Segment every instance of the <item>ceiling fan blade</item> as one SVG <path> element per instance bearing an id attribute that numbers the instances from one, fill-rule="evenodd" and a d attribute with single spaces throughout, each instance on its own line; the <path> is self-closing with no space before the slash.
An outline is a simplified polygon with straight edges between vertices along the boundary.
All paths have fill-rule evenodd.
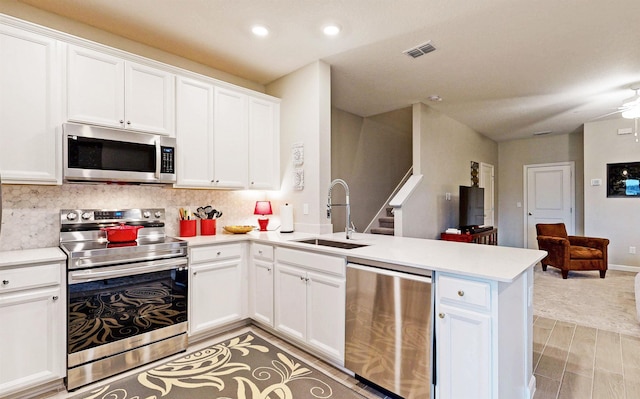
<path id="1" fill-rule="evenodd" d="M 619 110 L 607 113 L 593 118 L 588 121 L 592 121 L 607 117 L 624 111 L 626 110 L 623 109 Z"/>

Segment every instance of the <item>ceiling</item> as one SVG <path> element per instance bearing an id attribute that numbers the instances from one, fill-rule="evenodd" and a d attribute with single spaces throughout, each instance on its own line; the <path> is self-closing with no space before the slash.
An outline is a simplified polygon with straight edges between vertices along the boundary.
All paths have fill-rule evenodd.
<path id="1" fill-rule="evenodd" d="M 530 137 L 537 132 L 570 133 L 579 129 L 583 124 L 615 111 L 622 101 L 634 94 L 628 87 L 640 79 L 640 1 L 632 0 L 340 0 L 18 0 L 24 3 L 175 54 L 261 84 L 266 84 L 319 59 L 332 65 L 332 105 L 361 116 L 370 116 L 423 102 L 496 141 Z M 414 60 L 402 52 L 430 40 L 437 50 Z M 321 27 L 330 21 L 343 27 L 339 36 L 330 38 L 321 34 Z M 268 26 L 271 32 L 265 39 L 253 36 L 249 30 L 255 22 Z M 429 101 L 431 95 L 441 96 L 441 102 Z"/>

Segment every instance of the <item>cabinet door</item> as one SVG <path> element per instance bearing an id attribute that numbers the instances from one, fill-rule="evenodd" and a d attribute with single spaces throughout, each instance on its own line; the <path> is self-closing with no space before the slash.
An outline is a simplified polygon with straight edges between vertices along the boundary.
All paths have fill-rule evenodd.
<path id="1" fill-rule="evenodd" d="M 200 264 L 196 266 L 191 266 L 190 303 L 190 314 L 189 327 L 191 335 L 238 320 L 242 319 L 242 296 L 243 292 L 241 284 L 241 258 L 224 261 Z"/>
<path id="2" fill-rule="evenodd" d="M 124 60 L 107 54 L 76 46 L 68 46 L 67 96 L 67 120 L 119 128 L 124 127 L 125 116 L 124 111 Z"/>
<path id="3" fill-rule="evenodd" d="M 61 136 L 56 129 L 60 125 L 61 105 L 59 93 L 59 66 L 56 41 L 39 35 L 6 26 L 0 26 L 0 172 L 5 183 L 21 183 L 32 184 L 36 183 L 51 184 L 61 183 Z"/>
<path id="4" fill-rule="evenodd" d="M 250 97 L 249 100 L 249 189 L 271 190 L 279 189 L 280 177 L 279 161 L 280 157 L 279 152 L 279 104 L 274 102 Z"/>
<path id="5" fill-rule="evenodd" d="M 261 322 L 269 326 L 273 327 L 274 301 L 273 293 L 274 287 L 273 275 L 274 275 L 272 262 L 261 261 L 253 259 L 252 274 L 253 288 L 251 293 L 252 297 L 252 317 L 256 320 Z"/>
<path id="6" fill-rule="evenodd" d="M 214 93 L 214 181 L 215 187 L 228 188 L 246 188 L 248 179 L 248 97 L 244 94 L 216 86 Z"/>
<path id="7" fill-rule="evenodd" d="M 307 300 L 307 341 L 315 347 L 343 364 L 344 360 L 345 332 L 345 279 L 333 277 L 308 271 Z"/>
<path id="8" fill-rule="evenodd" d="M 125 62 L 125 128 L 146 132 L 170 135 L 175 136 L 174 123 L 175 108 L 174 91 L 174 75 L 158 69 L 131 62 Z"/>
<path id="9" fill-rule="evenodd" d="M 177 127 L 176 131 L 177 149 L 177 186 L 204 187 L 211 187 L 213 178 L 213 86 L 209 84 L 188 78 L 178 77 L 177 82 Z"/>
<path id="10" fill-rule="evenodd" d="M 2 359 L 0 363 L 0 396 L 39 384 L 62 378 L 65 374 L 65 342 L 66 336 L 65 332 L 64 305 L 61 295 L 61 290 L 58 285 L 52 288 L 20 291 L 10 294 L 0 295 L 0 312 L 2 319 L 0 326 L 0 342 L 4 343 L 2 347 Z"/>
<path id="11" fill-rule="evenodd" d="M 453 306 L 449 306 L 440 304 L 437 308 L 436 324 L 437 366 L 437 379 L 436 383 L 440 399 L 470 398 L 485 399 L 491 398 L 491 373 L 492 369 L 491 354 L 491 319 L 489 314 L 471 311 Z"/>
<path id="12" fill-rule="evenodd" d="M 306 301 L 307 289 L 306 272 L 301 269 L 280 264 L 276 264 L 275 289 L 275 328 L 280 331 L 291 336 L 302 340 L 306 340 L 306 314 L 307 310 Z"/>

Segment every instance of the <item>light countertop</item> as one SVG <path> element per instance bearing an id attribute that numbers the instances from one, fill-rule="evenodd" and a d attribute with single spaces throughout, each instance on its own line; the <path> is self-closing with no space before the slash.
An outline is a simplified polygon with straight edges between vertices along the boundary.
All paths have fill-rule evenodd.
<path id="1" fill-rule="evenodd" d="M 66 261 L 67 257 L 59 247 L 49 247 L 47 248 L 41 248 L 20 250 L 8 251 L 0 251 L 0 268 L 12 266 L 18 266 L 27 264 L 53 262 Z"/>
<path id="2" fill-rule="evenodd" d="M 445 272 L 503 282 L 512 282 L 522 273 L 546 256 L 546 251 L 508 247 L 402 237 L 355 233 L 350 241 L 345 239 L 345 232 L 319 235 L 303 233 L 280 233 L 275 231 L 263 232 L 253 231 L 246 234 L 233 234 L 219 233 L 212 236 L 178 237 L 187 241 L 190 246 L 196 246 L 247 241 L 257 242 L 330 254 L 366 260 L 389 263 L 398 266 L 397 270 L 422 274 L 426 270 Z M 300 243 L 295 240 L 316 237 L 325 239 L 368 245 L 360 248 L 344 249 Z"/>

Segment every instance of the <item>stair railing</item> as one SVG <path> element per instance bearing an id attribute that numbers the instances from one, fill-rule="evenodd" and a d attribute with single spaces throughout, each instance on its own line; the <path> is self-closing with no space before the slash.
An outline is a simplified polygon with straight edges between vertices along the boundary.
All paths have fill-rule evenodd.
<path id="1" fill-rule="evenodd" d="M 388 208 L 390 202 L 411 176 L 413 172 L 413 167 L 412 165 L 397 185 L 376 214 L 367 226 L 363 233 L 369 233 L 371 229 L 381 216 L 381 215 L 386 214 L 386 208 Z"/>

